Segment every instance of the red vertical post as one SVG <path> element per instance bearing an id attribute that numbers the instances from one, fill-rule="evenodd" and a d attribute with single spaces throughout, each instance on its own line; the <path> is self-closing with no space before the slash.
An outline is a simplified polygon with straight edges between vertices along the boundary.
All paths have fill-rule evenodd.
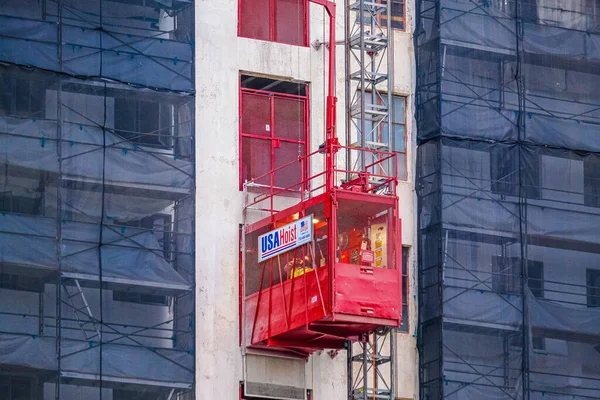
<path id="1" fill-rule="evenodd" d="M 274 223 L 274 198 L 275 178 L 273 170 L 275 167 L 275 154 L 276 142 L 274 126 L 275 116 L 275 107 L 274 96 L 269 96 L 270 112 L 270 116 L 269 125 L 271 140 L 271 169 L 269 174 L 270 176 L 270 197 L 269 204 L 270 208 L 271 222 Z"/>
<path id="2" fill-rule="evenodd" d="M 337 256 L 337 223 L 338 225 L 337 216 L 337 202 L 335 197 L 332 192 L 325 201 L 329 202 L 330 206 L 330 215 L 328 240 L 329 252 L 329 261 L 328 265 L 329 271 L 329 311 L 333 312 L 335 309 L 336 300 L 335 291 L 335 284 L 336 282 L 335 275 Z"/>
<path id="3" fill-rule="evenodd" d="M 311 157 L 305 156 L 311 153 L 310 146 L 310 97 L 307 89 L 306 98 L 303 102 L 304 106 L 304 127 L 305 131 L 304 138 L 304 155 L 302 159 L 302 163 L 301 167 L 303 168 L 305 175 L 306 182 L 301 185 L 301 190 L 306 190 L 311 193 L 310 187 L 311 165 Z"/>
<path id="4" fill-rule="evenodd" d="M 239 234 L 239 289 L 239 322 L 238 320 L 239 328 L 239 345 L 242 346 L 243 342 L 243 320 L 245 313 L 243 309 L 244 285 L 243 260 L 243 255 L 242 251 L 246 251 L 242 247 L 243 240 L 242 235 L 245 234 L 244 229 L 240 227 Z"/>
<path id="5" fill-rule="evenodd" d="M 335 75 L 336 71 L 335 52 L 336 5 L 334 2 L 326 0 L 307 0 L 310 2 L 321 5 L 325 8 L 329 16 L 329 44 L 328 48 L 329 52 L 328 90 L 326 105 L 326 166 L 326 190 L 329 191 L 334 188 L 334 155 L 337 150 L 337 137 L 335 132 L 336 110 L 336 105 L 337 99 L 335 95 Z"/>
<path id="6" fill-rule="evenodd" d="M 270 18 L 269 19 L 269 40 L 272 41 L 276 41 L 275 34 L 275 14 L 276 0 L 270 0 L 269 13 Z"/>
<path id="7" fill-rule="evenodd" d="M 336 4 L 328 0 L 307 0 L 325 7 L 329 17 L 329 56 L 328 89 L 326 108 L 325 167 L 325 188 L 328 196 L 325 200 L 325 207 L 330 209 L 328 229 L 329 263 L 329 288 L 330 310 L 334 310 L 335 299 L 334 290 L 335 281 L 334 276 L 336 256 L 336 245 L 337 205 L 334 192 L 334 187 L 335 183 L 334 176 L 335 162 L 334 155 L 337 151 L 338 142 L 335 129 L 336 115 L 335 76 L 336 70 L 335 49 L 336 45 L 335 41 L 336 17 Z M 325 213 L 327 218 L 327 210 Z"/>
<path id="8" fill-rule="evenodd" d="M 334 186 L 334 176 L 335 160 L 334 155 L 337 150 L 337 140 L 335 128 L 336 114 L 336 105 L 337 99 L 335 96 L 335 34 L 335 3 L 328 2 L 326 8 L 329 14 L 330 20 L 329 45 L 329 60 L 328 83 L 327 109 L 326 116 L 326 139 L 328 143 L 326 154 L 327 162 L 326 186 L 327 190 L 332 190 Z"/>

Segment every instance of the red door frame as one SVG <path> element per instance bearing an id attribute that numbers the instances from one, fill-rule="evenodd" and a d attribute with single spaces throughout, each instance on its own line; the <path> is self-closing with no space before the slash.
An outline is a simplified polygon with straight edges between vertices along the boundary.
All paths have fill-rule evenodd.
<path id="1" fill-rule="evenodd" d="M 310 105 L 308 85 L 306 85 L 306 95 L 302 96 L 254 89 L 241 88 L 241 75 L 240 77 L 239 106 L 239 188 L 243 191 L 243 138 L 246 137 L 259 140 L 270 140 L 271 144 L 270 165 L 270 170 L 275 169 L 275 149 L 279 147 L 279 142 L 302 144 L 305 148 L 301 157 L 305 157 L 308 153 L 310 145 Z M 275 121 L 275 98 L 283 98 L 294 99 L 302 102 L 304 111 L 303 140 L 294 140 L 282 138 L 276 136 Z M 259 135 L 243 132 L 243 102 L 242 98 L 244 93 L 267 97 L 269 98 L 270 110 L 270 136 Z M 303 166 L 301 173 L 303 177 L 308 176 L 310 167 L 306 162 Z M 270 175 L 270 187 L 275 189 L 274 175 Z"/>

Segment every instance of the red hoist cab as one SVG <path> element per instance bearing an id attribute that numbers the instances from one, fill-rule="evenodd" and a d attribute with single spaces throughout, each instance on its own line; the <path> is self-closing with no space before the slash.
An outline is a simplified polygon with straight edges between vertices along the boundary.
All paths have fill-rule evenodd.
<path id="1" fill-rule="evenodd" d="M 335 135 L 334 58 L 335 46 L 329 46 L 330 65 L 326 141 L 319 150 L 284 165 L 246 184 L 246 215 L 263 215 L 262 219 L 255 218 L 246 224 L 242 243 L 241 294 L 241 342 L 244 347 L 267 347 L 306 355 L 315 350 L 342 348 L 346 340 L 358 340 L 360 336 L 382 326 L 400 326 L 402 309 L 401 224 L 398 216 L 397 177 L 396 153 L 340 145 Z M 302 181 L 286 188 L 262 187 L 253 183 L 294 167 L 302 171 Z M 325 6 L 330 16 L 330 26 L 334 26 L 334 3 L 315 1 Z M 360 171 L 337 167 L 341 157 L 345 165 L 361 164 Z M 336 43 L 332 30 L 329 43 Z"/>

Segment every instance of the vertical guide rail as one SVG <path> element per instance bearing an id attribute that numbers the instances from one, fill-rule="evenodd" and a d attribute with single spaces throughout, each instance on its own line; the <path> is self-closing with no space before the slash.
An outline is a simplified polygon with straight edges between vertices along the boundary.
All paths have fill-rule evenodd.
<path id="1" fill-rule="evenodd" d="M 393 56 L 391 51 L 392 43 L 388 32 L 391 32 L 391 9 L 385 1 L 357 0 L 345 0 L 346 10 L 346 99 L 347 103 L 346 144 L 351 147 L 375 150 L 393 151 L 397 148 L 394 136 L 390 131 L 392 96 L 392 72 Z M 375 153 L 359 152 L 353 159 L 347 151 L 347 171 L 366 172 L 368 165 L 376 161 Z M 393 171 L 390 165 L 388 173 Z"/>
<path id="2" fill-rule="evenodd" d="M 348 341 L 348 400 L 395 400 L 395 377 L 396 367 L 395 363 L 396 345 L 396 336 L 394 328 L 386 327 L 365 335 L 362 340 L 353 344 Z"/>
<path id="3" fill-rule="evenodd" d="M 391 2 L 383 2 L 364 0 L 345 0 L 345 29 L 346 105 L 347 109 L 346 138 L 346 146 L 367 149 L 389 151 L 394 151 L 397 147 L 392 129 L 392 73 L 393 56 L 391 52 Z M 384 328 L 367 335 L 357 343 L 347 342 L 348 392 L 348 399 L 391 399 L 395 399 L 395 328 Z M 357 159 L 352 159 L 350 150 L 346 151 L 346 160 L 347 180 L 352 179 L 354 173 L 367 172 L 368 166 L 378 160 L 365 159 L 366 152 L 360 152 Z M 397 165 L 389 165 L 390 173 L 397 170 Z M 386 139 L 383 134 L 384 128 L 388 130 Z"/>
<path id="4" fill-rule="evenodd" d="M 348 400 L 395 400 L 395 356 L 396 348 L 395 343 L 396 337 L 394 328 L 386 327 L 364 335 L 361 341 L 354 343 L 348 342 L 347 352 L 348 356 L 347 364 L 348 368 Z"/>

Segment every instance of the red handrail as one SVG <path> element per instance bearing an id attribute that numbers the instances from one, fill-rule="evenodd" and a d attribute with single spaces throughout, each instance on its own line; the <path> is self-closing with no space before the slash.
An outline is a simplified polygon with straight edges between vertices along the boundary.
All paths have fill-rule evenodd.
<path id="1" fill-rule="evenodd" d="M 299 169 L 304 172 L 306 164 L 310 165 L 310 158 L 323 153 L 323 149 L 316 150 L 304 156 L 300 156 L 295 159 L 256 177 L 244 183 L 245 187 L 265 189 L 269 192 L 262 193 L 247 200 L 245 207 L 249 208 L 265 201 L 271 201 L 270 208 L 260 208 L 256 210 L 274 213 L 279 210 L 273 208 L 273 197 L 287 193 L 297 193 L 303 200 L 305 195 L 311 197 L 314 193 L 327 187 L 327 182 L 311 187 L 311 182 L 323 176 L 335 178 L 336 174 L 344 174 L 348 176 L 361 174 L 368 179 L 372 178 L 380 181 L 370 187 L 369 192 L 373 193 L 379 189 L 389 185 L 391 191 L 395 192 L 398 180 L 397 176 L 398 172 L 397 159 L 398 155 L 396 152 L 352 147 L 337 144 L 333 145 L 334 153 L 341 149 L 347 149 L 351 152 L 365 152 L 373 155 L 377 160 L 365 166 L 362 170 L 352 170 L 333 166 L 329 175 L 326 167 L 322 170 L 307 177 L 302 173 L 303 179 L 285 187 L 280 187 L 256 183 L 262 179 L 269 177 L 269 182 L 274 182 L 274 177 L 277 172 L 297 164 Z M 394 164 L 393 172 L 386 174 L 372 171 L 379 166 L 383 167 L 390 162 Z M 332 187 L 336 186 L 335 182 L 332 182 Z"/>

